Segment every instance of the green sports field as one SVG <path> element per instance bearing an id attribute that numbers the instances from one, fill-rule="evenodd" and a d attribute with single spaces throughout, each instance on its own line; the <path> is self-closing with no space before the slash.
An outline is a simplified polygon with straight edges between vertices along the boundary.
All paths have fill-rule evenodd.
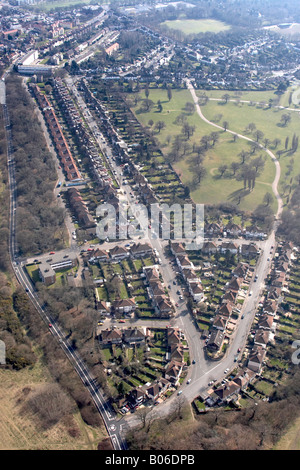
<path id="1" fill-rule="evenodd" d="M 176 29 L 181 31 L 185 34 L 194 34 L 210 32 L 213 33 L 217 33 L 223 31 L 229 30 L 231 27 L 223 22 L 211 19 L 198 20 L 188 19 L 179 19 L 171 21 L 166 21 L 160 24 L 166 26 L 171 29 Z"/>

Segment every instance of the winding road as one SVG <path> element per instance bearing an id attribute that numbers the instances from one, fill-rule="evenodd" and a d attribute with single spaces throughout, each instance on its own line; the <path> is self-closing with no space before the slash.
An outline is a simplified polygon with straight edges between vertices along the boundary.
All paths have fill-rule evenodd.
<path id="1" fill-rule="evenodd" d="M 277 201 L 278 207 L 277 205 L 276 220 L 280 217 L 283 207 L 283 202 L 278 191 L 278 186 L 281 174 L 281 170 L 279 162 L 273 152 L 272 152 L 267 148 L 260 144 L 259 143 L 260 148 L 264 150 L 271 158 L 274 163 L 276 170 L 275 177 L 272 184 L 272 190 L 275 197 Z M 224 127 L 210 121 L 203 115 L 201 108 L 199 104 L 199 99 L 197 96 L 194 88 L 190 81 L 187 78 L 186 83 L 187 87 L 191 94 L 194 102 L 197 113 L 202 120 L 208 124 L 219 129 L 224 131 Z M 252 139 L 248 137 L 228 129 L 226 129 L 226 132 L 236 135 L 240 138 L 246 140 L 250 142 L 258 143 Z"/>

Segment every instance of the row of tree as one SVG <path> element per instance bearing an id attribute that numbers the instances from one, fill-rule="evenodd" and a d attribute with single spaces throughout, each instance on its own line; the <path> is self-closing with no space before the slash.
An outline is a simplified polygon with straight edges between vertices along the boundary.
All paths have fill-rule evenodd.
<path id="1" fill-rule="evenodd" d="M 57 249 L 64 247 L 64 210 L 58 206 L 53 192 L 57 178 L 53 158 L 48 148 L 37 114 L 37 110 L 33 101 L 22 83 L 20 78 L 12 75 L 7 81 L 7 103 L 10 117 L 13 146 L 16 169 L 17 197 L 17 238 L 20 254 L 24 255 L 42 253 L 51 249 Z"/>

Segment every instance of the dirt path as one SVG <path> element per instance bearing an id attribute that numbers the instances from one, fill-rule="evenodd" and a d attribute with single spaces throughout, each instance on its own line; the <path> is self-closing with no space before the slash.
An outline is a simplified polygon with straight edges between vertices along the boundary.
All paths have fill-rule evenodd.
<path id="1" fill-rule="evenodd" d="M 279 194 L 278 189 L 279 179 L 280 181 L 281 170 L 279 162 L 274 154 L 268 149 L 260 145 L 260 148 L 266 152 L 271 158 L 274 163 L 276 171 L 275 177 L 272 184 L 272 190 L 275 197 L 277 201 L 277 208 L 276 219 L 280 218 L 282 212 L 283 206 L 283 202 Z M 204 116 L 198 103 L 198 98 L 194 89 L 192 85 L 189 80 L 186 80 L 187 87 L 191 93 L 196 109 L 197 113 L 202 120 L 208 124 L 221 130 L 225 131 L 223 127 L 216 124 L 210 121 Z M 230 130 L 226 128 L 226 132 L 236 135 L 240 138 L 246 140 L 250 142 L 255 142 L 254 140 L 248 137 Z"/>

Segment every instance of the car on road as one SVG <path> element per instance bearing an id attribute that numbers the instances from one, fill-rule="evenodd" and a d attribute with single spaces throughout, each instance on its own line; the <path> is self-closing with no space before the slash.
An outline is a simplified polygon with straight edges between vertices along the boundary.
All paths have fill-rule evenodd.
<path id="1" fill-rule="evenodd" d="M 195 358 L 192 362 L 192 364 L 195 364 L 196 363 Z"/>
<path id="2" fill-rule="evenodd" d="M 187 382 L 187 384 L 190 384 L 191 380 L 192 379 L 188 379 Z"/>
<path id="3" fill-rule="evenodd" d="M 48 326 L 49 326 L 50 329 L 52 326 L 52 324 L 50 322 Z"/>
<path id="4" fill-rule="evenodd" d="M 119 322 L 120 323 L 124 323 L 127 322 L 123 319 L 120 319 Z"/>
<path id="5" fill-rule="evenodd" d="M 179 395 L 183 394 L 182 393 L 182 391 L 180 391 L 176 394 Z"/>
<path id="6" fill-rule="evenodd" d="M 52 251 L 48 254 L 50 255 L 54 255 L 55 253 L 56 252 Z"/>
<path id="7" fill-rule="evenodd" d="M 226 368 L 224 372 L 224 373 L 228 373 L 229 372 L 229 368 Z"/>

